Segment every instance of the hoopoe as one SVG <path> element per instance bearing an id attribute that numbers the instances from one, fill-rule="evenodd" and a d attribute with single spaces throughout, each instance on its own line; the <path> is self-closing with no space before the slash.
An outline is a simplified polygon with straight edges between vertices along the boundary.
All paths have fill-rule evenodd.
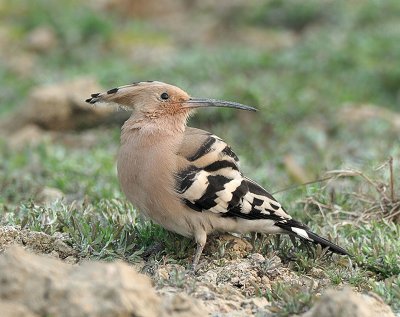
<path id="1" fill-rule="evenodd" d="M 256 232 L 271 234 L 287 233 L 327 248 L 333 252 L 344 255 L 348 254 L 344 249 L 310 231 L 307 226 L 293 219 L 275 198 L 257 183 L 243 175 L 239 166 L 239 160 L 228 144 L 216 135 L 199 129 L 187 127 L 187 120 L 194 109 L 204 107 L 226 107 L 254 111 L 255 108 L 238 103 L 218 100 L 193 98 L 180 88 L 165 83 L 154 81 L 134 83 L 109 90 L 103 93 L 94 93 L 86 102 L 93 104 L 100 102 L 115 103 L 127 109 L 132 110 L 132 114 L 122 127 L 121 142 L 117 164 L 118 176 L 122 190 L 130 201 L 145 215 L 166 229 L 187 237 L 194 237 L 197 247 L 193 262 L 193 269 L 195 270 L 209 234 L 216 231 L 241 233 Z"/>

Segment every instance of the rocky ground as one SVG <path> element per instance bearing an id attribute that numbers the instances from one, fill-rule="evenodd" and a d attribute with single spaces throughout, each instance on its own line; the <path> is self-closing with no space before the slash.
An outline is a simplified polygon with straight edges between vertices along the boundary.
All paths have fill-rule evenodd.
<path id="1" fill-rule="evenodd" d="M 329 285 L 329 281 L 321 270 L 315 268 L 308 276 L 299 276 L 282 263 L 280 258 L 275 255 L 264 256 L 258 253 L 251 253 L 249 243 L 236 237 L 222 236 L 209 245 L 199 271 L 195 274 L 181 265 L 145 262 L 133 266 L 121 261 L 109 263 L 80 259 L 62 235 L 50 236 L 40 232 L 34 232 L 16 227 L 7 226 L 0 228 L 0 309 L 3 317 L 14 316 L 202 316 L 273 316 L 276 309 L 263 294 L 270 292 L 272 283 L 283 283 L 292 285 L 294 290 L 300 292 L 304 289 L 316 288 Z M 302 316 L 306 317 L 329 316 L 336 317 L 357 316 L 363 317 L 374 316 L 388 317 L 394 315 L 391 310 L 377 295 L 357 293 L 350 289 L 341 287 L 337 290 L 323 291 L 314 307 Z M 218 259 L 211 260 L 210 253 L 216 255 L 215 245 L 226 244 L 225 253 Z"/>

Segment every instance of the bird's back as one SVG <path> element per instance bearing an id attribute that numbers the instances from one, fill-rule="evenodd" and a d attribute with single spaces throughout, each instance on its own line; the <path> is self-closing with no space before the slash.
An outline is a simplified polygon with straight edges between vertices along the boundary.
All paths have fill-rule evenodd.
<path id="1" fill-rule="evenodd" d="M 187 164 L 179 169 L 176 179 L 177 191 L 187 206 L 200 212 L 210 211 L 223 217 L 250 219 L 262 218 L 266 216 L 276 219 L 280 218 L 291 219 L 272 195 L 255 182 L 243 176 L 239 166 L 239 159 L 229 146 L 220 138 L 203 130 L 188 128 L 182 141 L 178 155 L 182 156 L 187 160 Z"/>

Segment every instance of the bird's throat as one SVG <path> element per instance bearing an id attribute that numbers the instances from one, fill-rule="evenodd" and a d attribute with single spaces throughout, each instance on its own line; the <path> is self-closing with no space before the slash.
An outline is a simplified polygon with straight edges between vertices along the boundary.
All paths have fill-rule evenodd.
<path id="1" fill-rule="evenodd" d="M 189 114 L 187 113 L 182 113 L 182 114 L 170 116 L 162 116 L 155 118 L 154 117 L 150 118 L 145 116 L 133 116 L 127 120 L 124 124 L 122 128 L 121 135 L 121 141 L 123 142 L 132 137 L 133 133 L 137 137 L 155 137 L 160 136 L 160 137 L 168 135 L 171 136 L 178 136 L 184 133 L 186 128 L 186 124 Z"/>

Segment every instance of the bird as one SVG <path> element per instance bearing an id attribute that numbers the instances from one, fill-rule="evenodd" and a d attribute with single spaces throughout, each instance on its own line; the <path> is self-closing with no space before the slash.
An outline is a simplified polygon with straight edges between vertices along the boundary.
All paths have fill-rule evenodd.
<path id="1" fill-rule="evenodd" d="M 311 231 L 308 226 L 292 218 L 278 201 L 265 189 L 257 183 L 244 175 L 240 168 L 238 157 L 224 140 L 210 132 L 187 126 L 187 120 L 197 108 L 221 107 L 252 111 L 258 109 L 236 102 L 192 97 L 179 87 L 157 81 L 141 81 L 111 89 L 105 92 L 92 94 L 86 101 L 91 104 L 104 103 L 112 103 L 132 112 L 121 128 L 120 146 L 117 161 L 117 172 L 121 188 L 129 201 L 146 217 L 168 230 L 195 239 L 196 247 L 191 269 L 196 270 L 208 236 L 215 232 L 281 234 L 287 234 L 315 244 L 341 255 L 348 255 L 347 251 L 341 247 Z"/>

